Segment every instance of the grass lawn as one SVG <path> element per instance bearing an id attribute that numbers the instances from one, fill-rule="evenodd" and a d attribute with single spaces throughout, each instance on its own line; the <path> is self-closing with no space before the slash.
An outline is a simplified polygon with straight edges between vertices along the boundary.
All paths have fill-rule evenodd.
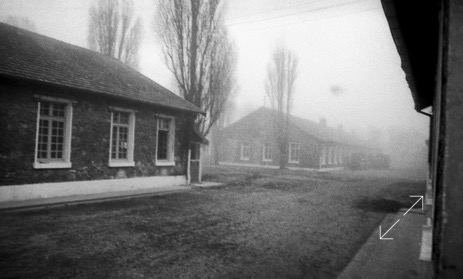
<path id="1" fill-rule="evenodd" d="M 0 277 L 5 278 L 231 278 L 334 278 L 347 264 L 389 211 L 394 213 L 401 207 L 409 207 L 415 202 L 408 195 L 423 195 L 425 183 L 403 178 L 395 172 L 340 172 L 328 174 L 269 170 L 249 170 L 237 168 L 222 167 L 205 170 L 207 180 L 225 182 L 223 187 L 196 190 L 175 194 L 19 212 L 0 212 Z"/>

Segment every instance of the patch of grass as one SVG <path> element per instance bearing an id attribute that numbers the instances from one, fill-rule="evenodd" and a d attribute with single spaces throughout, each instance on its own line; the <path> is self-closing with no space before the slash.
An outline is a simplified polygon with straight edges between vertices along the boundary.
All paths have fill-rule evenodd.
<path id="1" fill-rule="evenodd" d="M 398 212 L 401 208 L 407 207 L 407 205 L 403 203 L 394 200 L 382 199 L 375 199 L 363 198 L 363 199 L 356 201 L 354 206 L 359 209 L 366 211 L 380 212 L 389 213 L 394 213 Z"/>
<path id="2" fill-rule="evenodd" d="M 394 213 L 398 212 L 401 208 L 410 208 L 416 200 L 416 198 L 410 198 L 411 195 L 425 195 L 425 181 L 418 182 L 408 181 L 401 181 L 399 182 L 390 184 L 379 191 L 376 196 L 371 197 L 363 197 L 353 202 L 353 206 L 365 212 L 371 212 Z"/>
<path id="3" fill-rule="evenodd" d="M 412 201 L 407 196 L 419 194 L 424 185 L 408 181 L 385 178 L 356 176 L 344 178 L 331 175 L 320 177 L 313 173 L 272 170 L 256 171 L 229 169 L 213 171 L 207 178 L 226 183 L 226 187 L 179 193 L 175 194 L 104 202 L 25 212 L 0 212 L 0 273 L 3 278 L 59 278 L 63 277 L 94 278 L 274 278 L 335 278 L 385 216 L 385 212 L 391 212 L 404 203 Z"/>

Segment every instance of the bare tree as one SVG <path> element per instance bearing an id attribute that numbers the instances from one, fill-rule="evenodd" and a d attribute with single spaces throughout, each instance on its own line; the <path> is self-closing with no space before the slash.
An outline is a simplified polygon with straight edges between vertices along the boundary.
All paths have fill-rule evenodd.
<path id="1" fill-rule="evenodd" d="M 211 139 L 212 139 L 213 157 L 214 164 L 218 165 L 219 163 L 220 153 L 222 149 L 222 144 L 224 141 L 223 135 L 223 131 L 226 126 L 230 124 L 236 109 L 236 104 L 233 100 L 229 99 L 226 104 L 220 116 L 212 127 L 211 130 L 212 134 Z"/>
<path id="2" fill-rule="evenodd" d="M 157 35 L 162 44 L 164 56 L 167 66 L 174 76 L 180 91 L 184 98 L 199 107 L 206 112 L 206 117 L 199 117 L 195 123 L 195 128 L 206 137 L 212 126 L 220 117 L 224 110 L 227 100 L 234 88 L 235 83 L 234 74 L 236 59 L 233 43 L 229 39 L 223 18 L 224 6 L 221 0 L 160 0 L 158 6 L 154 27 Z"/>
<path id="3" fill-rule="evenodd" d="M 29 19 L 25 17 L 9 16 L 8 16 L 5 21 L 7 24 L 21 28 L 31 31 L 35 32 L 36 30 L 35 24 Z"/>
<path id="4" fill-rule="evenodd" d="M 140 42 L 142 38 L 142 26 L 140 18 L 135 19 L 133 11 L 133 0 L 99 0 L 96 4 L 89 9 L 89 23 L 88 42 L 89 48 L 96 51 L 116 58 L 128 65 L 134 68 L 138 68 L 138 53 Z"/>
<path id="5" fill-rule="evenodd" d="M 271 60 L 268 66 L 267 77 L 265 84 L 266 92 L 270 101 L 271 107 L 276 110 L 278 114 L 276 118 L 274 130 L 277 147 L 280 153 L 280 169 L 284 169 L 288 160 L 290 114 L 295 81 L 297 77 L 297 71 L 298 59 L 296 55 L 285 47 L 281 45 L 276 47 L 272 54 Z"/>

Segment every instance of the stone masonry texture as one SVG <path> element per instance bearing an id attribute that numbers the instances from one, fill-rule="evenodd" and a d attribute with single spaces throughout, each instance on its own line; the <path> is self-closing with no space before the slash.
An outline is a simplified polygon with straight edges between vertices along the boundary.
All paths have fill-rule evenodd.
<path id="1" fill-rule="evenodd" d="M 0 185 L 11 185 L 35 183 L 69 181 L 103 179 L 109 179 L 119 177 L 133 177 L 163 175 L 184 175 L 186 171 L 186 149 L 185 142 L 187 121 L 184 114 L 138 103 L 126 102 L 109 97 L 97 95 L 83 98 L 79 92 L 63 88 L 58 88 L 41 85 L 33 85 L 25 82 L 0 79 Z M 37 103 L 33 94 L 70 99 L 76 101 L 73 110 L 71 153 L 72 169 L 33 169 L 37 119 Z M 131 109 L 135 110 L 135 134 L 134 155 L 135 167 L 114 168 L 108 166 L 111 117 L 109 106 Z M 161 167 L 155 166 L 156 130 L 156 114 L 176 116 L 175 147 L 175 167 Z"/>

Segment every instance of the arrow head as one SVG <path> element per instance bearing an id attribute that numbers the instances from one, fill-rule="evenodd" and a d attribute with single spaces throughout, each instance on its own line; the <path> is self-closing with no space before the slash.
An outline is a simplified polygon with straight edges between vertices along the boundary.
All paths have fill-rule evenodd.
<path id="1" fill-rule="evenodd" d="M 384 236 L 387 232 L 382 235 L 381 230 L 381 225 L 379 228 L 379 239 L 382 240 L 393 240 L 393 238 L 384 238 Z"/>
<path id="2" fill-rule="evenodd" d="M 419 200 L 418 198 L 417 202 L 421 200 L 421 208 L 423 211 L 424 207 L 424 203 L 423 205 L 424 197 L 423 195 L 412 195 L 409 197 L 419 197 Z"/>
<path id="3" fill-rule="evenodd" d="M 379 232 L 380 234 L 380 240 L 393 240 L 393 238 L 384 238 L 385 235 L 400 221 L 400 219 L 398 220 L 383 234 L 381 234 L 381 225 L 380 228 Z"/>

